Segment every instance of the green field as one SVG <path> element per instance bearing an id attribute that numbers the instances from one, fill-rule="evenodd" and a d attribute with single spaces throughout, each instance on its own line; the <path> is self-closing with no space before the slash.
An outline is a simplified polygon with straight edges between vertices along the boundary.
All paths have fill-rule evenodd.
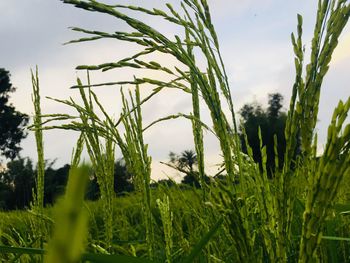
<path id="1" fill-rule="evenodd" d="M 154 252 L 155 262 L 166 262 L 166 252 L 169 247 L 172 262 L 182 262 L 208 231 L 215 224 L 218 217 L 224 215 L 228 216 L 230 211 L 218 210 L 214 204 L 209 202 L 203 203 L 200 190 L 181 190 L 177 188 L 152 190 L 153 201 L 151 207 L 154 223 Z M 147 257 L 147 247 L 145 237 L 146 233 L 142 220 L 142 203 L 141 196 L 134 193 L 129 196 L 114 198 L 113 203 L 113 224 L 112 228 L 113 238 L 109 250 L 105 242 L 105 234 L 102 201 L 88 202 L 84 204 L 89 216 L 89 225 L 88 234 L 85 240 L 86 245 L 85 251 L 98 254 L 110 254 L 127 255 L 142 258 Z M 2 245 L 18 247 L 34 247 L 41 235 L 50 236 L 53 225 L 53 209 L 47 208 L 44 212 L 43 224 L 40 233 L 35 232 L 33 225 L 40 218 L 36 215 L 25 211 L 18 211 L 1 213 Z M 350 215 L 341 213 L 345 211 L 350 211 L 350 201 L 340 204 L 339 202 L 330 212 L 330 216 L 326 221 L 322 241 L 319 248 L 320 255 L 326 262 L 349 262 L 350 248 L 349 238 L 340 238 L 350 236 Z M 197 255 L 197 262 L 235 262 L 236 254 L 232 236 L 227 232 L 232 225 L 229 220 L 221 226 Z M 292 248 L 287 256 L 289 262 L 297 261 L 296 253 L 301 232 L 303 204 L 299 202 L 295 207 L 295 213 L 292 225 L 292 240 L 288 247 Z M 263 241 L 257 235 L 252 252 L 256 258 L 256 262 L 269 262 Z M 167 232 L 157 200 L 164 201 L 169 198 L 169 208 L 171 215 L 171 231 Z M 256 206 L 249 216 L 249 224 L 255 223 L 252 234 L 257 234 L 264 229 Z M 35 262 L 40 260 L 34 256 L 22 255 L 19 262 Z M 2 261 L 7 262 L 16 257 L 11 253 L 2 255 Z M 165 232 L 169 234 L 171 239 L 171 246 L 165 236 Z M 115 262 L 129 262 L 116 257 Z M 213 195 L 219 195 L 220 190 L 215 189 Z M 18 250 L 17 253 L 25 253 L 25 251 Z M 92 262 L 109 262 L 101 260 Z"/>

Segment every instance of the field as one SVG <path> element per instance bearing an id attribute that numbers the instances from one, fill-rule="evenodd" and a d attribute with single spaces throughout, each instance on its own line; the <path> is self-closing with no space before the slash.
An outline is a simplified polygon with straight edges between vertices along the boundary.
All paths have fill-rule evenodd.
<path id="1" fill-rule="evenodd" d="M 223 215 L 222 210 L 216 213 L 212 211 L 213 204 L 207 202 L 204 208 L 201 199 L 201 192 L 197 190 L 164 189 L 152 190 L 152 196 L 154 200 L 169 201 L 170 212 L 172 212 L 170 237 L 172 241 L 170 247 L 171 262 L 182 262 L 213 225 L 218 214 Z M 141 262 L 148 252 L 145 243 L 145 231 L 142 221 L 141 196 L 136 194 L 130 196 L 120 197 L 113 199 L 113 206 L 118 209 L 113 209 L 113 237 L 112 244 L 109 250 L 115 254 L 139 257 Z M 324 236 L 319 248 L 320 254 L 326 262 L 349 262 L 349 239 L 341 238 L 350 236 L 350 218 L 341 212 L 350 210 L 350 204 L 348 200 L 347 204 L 336 204 L 330 217 L 326 222 Z M 0 213 L 2 220 L 1 224 L 3 244 L 18 247 L 33 247 L 36 238 L 40 238 L 33 227 L 33 222 L 39 220 L 37 216 L 26 211 Z M 86 251 L 98 254 L 109 254 L 105 243 L 103 210 L 101 201 L 96 202 L 89 202 L 85 205 L 89 215 L 89 231 L 86 241 Z M 208 262 L 231 262 L 234 256 L 230 238 L 226 232 L 229 229 L 219 228 L 208 243 L 197 256 L 197 261 Z M 152 210 L 155 227 L 155 238 L 154 248 L 155 262 L 161 262 L 166 261 L 167 242 L 165 236 L 165 228 L 160 208 L 156 201 L 152 202 Z M 298 240 L 302 218 L 303 207 L 296 206 L 293 227 L 293 238 L 291 246 L 295 248 L 299 245 Z M 40 231 L 41 235 L 49 236 L 52 230 L 52 209 L 45 209 L 44 227 Z M 139 262 L 116 257 L 111 259 L 116 261 L 98 260 L 92 262 Z M 20 256 L 21 262 L 34 262 L 40 259 L 27 255 Z M 262 241 L 257 240 L 255 246 L 254 253 L 264 250 Z M 8 254 L 3 257 L 3 263 L 15 259 L 14 255 Z M 288 261 L 293 262 L 298 260 L 295 252 L 288 255 Z M 270 262 L 263 253 L 257 261 Z M 251 214 L 250 220 L 260 221 L 257 214 Z M 256 232 L 260 231 L 262 226 L 256 225 Z M 19 249 L 15 253 L 27 253 Z"/>
<path id="2" fill-rule="evenodd" d="M 303 18 L 298 14 L 296 34 L 292 34 L 296 74 L 285 128 L 286 148 L 282 164 L 276 156 L 274 170 L 267 170 L 268 152 L 261 141 L 262 168 L 253 159 L 253 153 L 246 140 L 247 155 L 242 152 L 240 131 L 217 35 L 211 19 L 209 6 L 206 0 L 184 0 L 179 11 L 168 3 L 167 10 L 149 9 L 134 6 L 108 5 L 96 1 L 64 0 L 63 2 L 84 10 L 98 12 L 126 22 L 134 31 L 109 33 L 79 28 L 72 29 L 87 36 L 69 43 L 85 42 L 105 38 L 134 43 L 141 47 L 143 51 L 119 61 L 95 65 L 79 65 L 77 69 L 87 71 L 87 84 L 78 79 L 74 88 L 80 92 L 81 101 L 53 99 L 74 109 L 77 115 L 59 114 L 41 115 L 39 71 L 32 72 L 33 98 L 35 109 L 34 125 L 30 128 L 35 132 L 38 156 L 38 171 L 33 203 L 28 211 L 0 212 L 0 253 L 2 262 L 231 262 L 350 262 L 350 125 L 347 117 L 350 107 L 350 97 L 340 101 L 329 124 L 327 141 L 322 155 L 318 156 L 316 127 L 322 83 L 326 75 L 340 36 L 350 17 L 350 5 L 347 0 L 319 1 L 317 16 L 309 61 L 305 62 L 306 53 L 302 39 Z M 145 127 L 142 118 L 142 106 L 167 89 L 180 89 L 192 98 L 192 113 L 173 115 L 154 121 L 151 126 L 172 119 L 183 118 L 191 122 L 198 167 L 193 174 L 197 177 L 200 188 L 183 188 L 178 185 L 151 187 L 151 158 L 143 134 L 150 126 Z M 51 129 L 73 130 L 80 133 L 72 158 L 66 193 L 53 207 L 44 207 L 44 162 L 42 133 Z M 147 69 L 166 75 L 168 80 L 144 78 L 118 82 L 90 84 L 89 72 L 96 70 L 117 70 L 121 68 Z M 221 147 L 223 177 L 206 181 L 203 131 L 214 133 Z M 106 111 L 94 91 L 94 86 L 133 85 L 133 90 L 128 93 L 121 89 L 123 109 L 119 119 L 112 118 Z M 121 151 L 128 170 L 133 176 L 134 192 L 125 196 L 114 196 L 113 179 L 116 148 Z M 130 15 L 130 11 L 150 15 L 176 25 L 183 30 L 183 34 L 169 38 L 150 26 Z M 84 201 L 87 182 L 92 172 L 96 175 L 101 194 L 100 200 L 93 202 Z M 149 59 L 149 54 L 155 54 L 174 57 L 182 67 L 170 67 Z M 143 85 L 154 85 L 153 93 L 143 98 L 140 90 Z M 203 106 L 211 114 L 211 124 L 204 123 L 201 117 Z M 82 164 L 80 160 L 83 149 L 87 149 L 91 164 Z M 205 61 L 205 68 L 198 66 L 197 60 Z"/>

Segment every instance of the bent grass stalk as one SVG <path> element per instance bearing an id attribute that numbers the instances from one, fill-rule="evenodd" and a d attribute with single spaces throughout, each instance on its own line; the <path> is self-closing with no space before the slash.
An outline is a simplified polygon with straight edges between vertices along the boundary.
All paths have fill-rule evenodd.
<path id="1" fill-rule="evenodd" d="M 186 14 L 190 14 L 187 8 L 192 9 L 197 15 L 194 20 L 188 15 L 183 19 L 178 13 L 177 14 L 169 3 L 167 6 L 173 15 L 171 16 L 160 10 L 151 10 L 130 6 L 112 6 L 97 2 L 90 2 L 75 0 L 65 0 L 64 3 L 74 4 L 77 7 L 91 11 L 95 11 L 108 14 L 124 21 L 139 32 L 136 33 L 122 33 L 111 35 L 104 32 L 96 32 L 78 28 L 73 28 L 75 30 L 95 35 L 102 38 L 113 38 L 131 42 L 135 42 L 140 45 L 146 47 L 142 54 L 148 53 L 152 53 L 156 51 L 172 55 L 181 63 L 190 68 L 191 75 L 175 67 L 175 71 L 185 80 L 189 83 L 196 83 L 206 104 L 211 113 L 214 129 L 219 139 L 225 162 L 227 173 L 233 178 L 234 170 L 232 159 L 233 145 L 231 138 L 230 126 L 223 112 L 222 113 L 219 91 L 223 93 L 231 106 L 230 92 L 226 82 L 223 78 L 224 74 L 223 65 L 219 65 L 217 57 L 211 48 L 210 43 L 218 43 L 215 32 L 211 23 L 208 6 L 205 1 L 198 2 L 196 1 L 185 1 L 186 5 L 182 5 Z M 187 52 L 183 46 L 187 44 L 185 41 L 181 41 L 179 37 L 175 36 L 176 41 L 172 41 L 165 36 L 149 26 L 140 21 L 126 15 L 117 10 L 118 7 L 134 10 L 152 15 L 157 15 L 162 16 L 170 22 L 183 26 L 192 40 L 187 45 L 193 45 L 199 48 L 206 59 L 208 65 L 207 72 L 202 72 L 196 64 L 191 55 L 191 48 Z M 98 70 L 96 69 L 108 70 L 115 68 L 132 66 L 129 63 L 125 65 L 124 61 L 133 61 L 132 65 L 136 68 L 145 68 L 153 70 L 160 70 L 165 71 L 169 74 L 178 77 L 173 71 L 156 62 L 149 63 L 133 58 L 126 58 L 116 63 L 109 63 L 96 66 L 79 66 L 78 69 L 83 69 Z M 87 41 L 97 39 L 94 37 L 90 39 L 81 39 L 73 42 Z M 229 107 L 232 111 L 234 107 Z M 150 83 L 157 82 L 152 80 Z M 205 33 L 207 29 L 209 34 Z"/>

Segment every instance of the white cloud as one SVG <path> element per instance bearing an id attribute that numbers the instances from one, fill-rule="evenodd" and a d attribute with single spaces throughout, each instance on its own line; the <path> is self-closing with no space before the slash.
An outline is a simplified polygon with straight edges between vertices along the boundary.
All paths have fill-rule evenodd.
<path id="1" fill-rule="evenodd" d="M 240 15 L 248 10 L 254 9 L 258 9 L 262 10 L 270 6 L 273 1 L 271 0 L 262 0 L 258 1 L 254 0 L 229 0 L 231 1 L 223 0 L 209 0 L 208 2 L 214 15 L 215 15 L 219 17 Z"/>
<path id="2" fill-rule="evenodd" d="M 330 62 L 334 65 L 342 62 L 343 60 L 350 59 L 350 27 L 348 31 L 347 29 L 347 32 L 343 33 L 343 35 L 340 39 L 339 44 L 334 53 L 332 58 L 332 62 Z"/>

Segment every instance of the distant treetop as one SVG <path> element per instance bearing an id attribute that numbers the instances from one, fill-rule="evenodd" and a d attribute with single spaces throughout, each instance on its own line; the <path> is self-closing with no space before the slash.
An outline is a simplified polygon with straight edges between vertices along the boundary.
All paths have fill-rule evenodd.
<path id="1" fill-rule="evenodd" d="M 10 81 L 10 76 L 9 72 L 2 68 L 0 68 L 0 155 L 1 155 L 12 160 L 17 157 L 21 149 L 19 145 L 21 140 L 27 136 L 27 134 L 24 129 L 28 122 L 29 118 L 26 114 L 16 111 L 15 107 L 9 102 L 10 93 L 14 92 L 16 89 L 12 85 Z"/>

